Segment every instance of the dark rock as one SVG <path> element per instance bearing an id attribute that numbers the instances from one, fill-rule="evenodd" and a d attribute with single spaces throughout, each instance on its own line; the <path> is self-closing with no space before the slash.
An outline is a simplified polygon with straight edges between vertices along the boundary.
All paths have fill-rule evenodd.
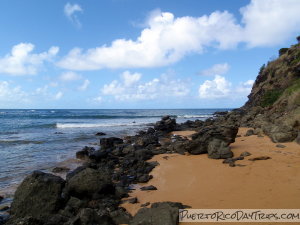
<path id="1" fill-rule="evenodd" d="M 273 125 L 268 134 L 273 142 L 277 143 L 280 142 L 290 142 L 295 140 L 297 136 L 297 132 L 290 127 L 282 125 Z"/>
<path id="2" fill-rule="evenodd" d="M 25 217 L 10 219 L 4 224 L 6 225 L 44 225 L 44 222 L 31 216 L 27 216 Z"/>
<path id="3" fill-rule="evenodd" d="M 119 198 L 124 198 L 129 196 L 128 193 L 128 191 L 122 187 L 118 186 L 116 186 L 115 191 L 115 195 Z"/>
<path id="4" fill-rule="evenodd" d="M 91 197 L 95 194 L 100 193 L 114 193 L 114 188 L 111 182 L 110 176 L 106 172 L 102 171 L 101 172 L 94 169 L 88 168 L 87 168 L 72 176 L 67 182 L 66 188 L 68 192 L 71 196 L 74 196 L 80 198 L 87 197 Z"/>
<path id="5" fill-rule="evenodd" d="M 138 183 L 145 183 L 149 181 L 149 180 L 153 178 L 153 176 L 148 174 L 143 174 L 142 176 L 138 177 Z"/>
<path id="6" fill-rule="evenodd" d="M 56 167 L 52 169 L 52 172 L 55 173 L 62 173 L 70 171 L 70 169 L 66 167 Z"/>
<path id="7" fill-rule="evenodd" d="M 210 158 L 217 159 L 221 159 L 232 158 L 233 154 L 228 145 L 229 144 L 224 141 L 216 138 L 209 142 L 207 150 L 209 159 Z"/>
<path id="8" fill-rule="evenodd" d="M 108 217 L 110 216 L 104 215 L 101 216 L 97 214 L 97 213 L 94 209 L 88 208 L 83 208 L 76 217 L 71 219 L 67 224 L 70 225 L 115 225 L 115 224 L 112 219 L 112 218 Z"/>
<path id="9" fill-rule="evenodd" d="M 243 152 L 239 155 L 242 157 L 246 157 L 251 155 L 252 154 L 246 151 L 244 152 Z"/>
<path id="10" fill-rule="evenodd" d="M 99 136 L 103 136 L 107 134 L 103 132 L 102 132 L 98 132 L 94 135 Z"/>
<path id="11" fill-rule="evenodd" d="M 169 117 L 171 116 L 164 116 L 161 120 L 161 121 L 156 122 L 154 126 L 154 129 L 158 131 L 169 132 L 174 131 L 176 128 L 176 120 L 171 118 Z"/>
<path id="12" fill-rule="evenodd" d="M 130 221 L 130 225 L 174 225 L 178 224 L 179 214 L 179 209 L 184 208 L 184 206 L 180 203 L 163 202 L 159 203 L 156 203 L 152 204 L 151 208 L 141 208 L 133 218 L 131 222 Z"/>
<path id="13" fill-rule="evenodd" d="M 218 111 L 214 113 L 213 112 L 213 116 L 219 117 L 220 116 L 224 116 L 228 114 L 228 111 Z"/>
<path id="14" fill-rule="evenodd" d="M 135 204 L 139 202 L 137 198 L 135 196 L 134 198 L 128 199 L 128 202 L 132 204 Z"/>
<path id="15" fill-rule="evenodd" d="M 141 207 L 146 207 L 150 205 L 150 202 L 145 202 L 147 203 L 141 204 Z"/>
<path id="16" fill-rule="evenodd" d="M 76 158 L 80 159 L 84 159 L 90 155 L 91 153 L 95 151 L 96 150 L 92 147 L 85 146 L 83 149 L 77 152 L 76 153 Z"/>
<path id="17" fill-rule="evenodd" d="M 0 196 L 0 202 L 5 198 L 2 196 Z"/>
<path id="18" fill-rule="evenodd" d="M 279 148 L 285 148 L 286 146 L 281 144 L 277 144 L 276 147 Z"/>
<path id="19" fill-rule="evenodd" d="M 236 166 L 234 162 L 230 162 L 229 165 L 231 167 L 235 167 Z"/>
<path id="20" fill-rule="evenodd" d="M 150 186 L 146 186 L 139 188 L 143 191 L 154 190 L 158 190 L 157 189 L 155 186 L 151 185 Z"/>
<path id="21" fill-rule="evenodd" d="M 158 142 L 158 137 L 152 134 L 146 134 L 136 139 L 135 144 L 141 146 L 141 147 L 145 147 L 151 144 L 156 145 L 160 144 Z"/>
<path id="22" fill-rule="evenodd" d="M 21 218 L 27 216 L 37 219 L 44 220 L 46 219 L 58 211 L 64 205 L 64 201 L 62 198 L 62 192 L 65 185 L 65 181 L 60 177 L 38 171 L 34 171 L 31 175 L 27 176 L 20 185 L 15 193 L 13 201 L 11 207 L 11 215 L 15 218 Z"/>
<path id="23" fill-rule="evenodd" d="M 296 140 L 295 138 L 296 143 L 300 145 L 300 132 L 299 130 Z"/>
<path id="24" fill-rule="evenodd" d="M 66 179 L 67 181 L 77 174 L 78 173 L 87 168 L 85 167 L 87 166 L 80 166 L 78 167 L 74 170 L 73 170 L 68 173 L 67 172 Z"/>
<path id="25" fill-rule="evenodd" d="M 272 158 L 268 156 L 259 156 L 261 157 L 256 157 L 248 159 L 250 161 L 264 160 L 267 160 Z"/>
<path id="26" fill-rule="evenodd" d="M 117 224 L 129 224 L 132 218 L 132 216 L 123 208 L 118 208 L 117 210 L 110 212 L 110 216 L 116 225 Z"/>
<path id="27" fill-rule="evenodd" d="M 123 144 L 123 140 L 119 138 L 114 137 L 110 137 L 108 138 L 101 138 L 100 141 L 100 145 L 102 150 L 111 149 L 115 147 L 115 146 L 119 144 Z"/>
<path id="28" fill-rule="evenodd" d="M 101 161 L 101 160 L 106 158 L 108 155 L 108 151 L 106 151 L 102 149 L 92 152 L 89 156 L 89 159 L 93 161 L 93 162 L 97 162 Z"/>
<path id="29" fill-rule="evenodd" d="M 254 135 L 254 130 L 253 129 L 249 129 L 249 131 L 248 129 L 245 135 L 246 136 L 250 136 Z"/>

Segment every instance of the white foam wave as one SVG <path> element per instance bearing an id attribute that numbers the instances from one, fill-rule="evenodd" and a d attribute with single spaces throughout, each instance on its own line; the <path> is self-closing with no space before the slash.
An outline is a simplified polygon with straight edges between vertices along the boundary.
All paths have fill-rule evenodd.
<path id="1" fill-rule="evenodd" d="M 177 116 L 180 118 L 208 118 L 213 116 L 211 115 L 207 115 L 209 114 L 205 115 L 189 115 Z"/>
<path id="2" fill-rule="evenodd" d="M 57 123 L 56 126 L 56 128 L 62 128 L 60 129 L 69 128 L 86 128 L 103 127 L 109 127 L 126 126 L 135 126 L 146 125 L 146 123 L 112 123 L 108 124 L 102 123 Z"/>

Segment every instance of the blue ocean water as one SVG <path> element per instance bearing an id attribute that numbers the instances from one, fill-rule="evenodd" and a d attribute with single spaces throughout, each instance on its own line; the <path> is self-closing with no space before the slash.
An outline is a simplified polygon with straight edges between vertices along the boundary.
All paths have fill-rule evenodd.
<path id="1" fill-rule="evenodd" d="M 99 138 L 94 134 L 98 132 L 103 132 L 107 134 L 106 136 L 120 136 L 133 135 L 138 130 L 142 129 L 159 120 L 162 115 L 174 115 L 179 123 L 187 120 L 204 119 L 211 117 L 215 111 L 223 111 L 229 109 L 195 109 L 159 110 L 58 110 L 0 110 L 0 194 L 8 193 L 28 174 L 34 170 L 38 169 L 47 171 L 63 162 L 67 162 L 75 157 L 75 152 L 87 145 L 92 146 L 99 143 Z"/>

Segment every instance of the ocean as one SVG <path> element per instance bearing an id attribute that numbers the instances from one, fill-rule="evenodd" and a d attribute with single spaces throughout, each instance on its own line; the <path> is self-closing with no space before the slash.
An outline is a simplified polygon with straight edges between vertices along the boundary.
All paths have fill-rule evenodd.
<path id="1" fill-rule="evenodd" d="M 178 123 L 188 120 L 202 119 L 203 120 L 211 117 L 214 112 L 227 110 L 229 109 L 200 109 L 154 110 L 120 110 L 116 109 L 112 110 L 67 110 L 63 109 L 59 110 L 26 110 L 0 110 L 0 195 L 10 195 L 25 176 L 35 170 L 49 171 L 56 166 L 66 165 L 72 168 L 77 166 L 78 162 L 74 159 L 76 151 L 80 150 L 85 146 L 92 146 L 97 147 L 100 137 L 94 135 L 98 132 L 103 132 L 107 134 L 105 137 L 113 136 L 120 137 L 128 135 L 133 135 L 139 130 L 147 128 L 150 124 L 155 122 L 165 115 L 175 116 Z"/>

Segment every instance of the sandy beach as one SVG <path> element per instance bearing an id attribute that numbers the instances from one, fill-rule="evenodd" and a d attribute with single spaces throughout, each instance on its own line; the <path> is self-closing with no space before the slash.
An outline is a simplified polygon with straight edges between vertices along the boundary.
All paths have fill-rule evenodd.
<path id="1" fill-rule="evenodd" d="M 236 138 L 236 142 L 231 145 L 235 157 L 246 151 L 250 152 L 252 155 L 247 157 L 243 160 L 236 162 L 237 167 L 229 167 L 228 164 L 223 164 L 221 160 L 208 159 L 207 155 L 180 155 L 176 154 L 164 155 L 157 155 L 150 161 L 158 161 L 160 165 L 155 168 L 152 172 L 153 178 L 146 184 L 142 184 L 141 186 L 153 185 L 157 187 L 158 191 L 153 191 L 143 192 L 138 189 L 132 192 L 130 197 L 138 197 L 139 204 L 130 204 L 126 203 L 122 205 L 133 215 L 137 212 L 141 204 L 165 201 L 180 202 L 193 208 L 198 209 L 204 208 L 211 209 L 233 208 L 234 209 L 300 209 L 300 148 L 298 144 L 294 143 L 284 143 L 285 148 L 276 147 L 277 143 L 272 143 L 268 136 L 260 137 L 256 135 L 246 137 L 244 136 L 248 128 L 240 128 L 238 134 L 242 136 Z M 268 156 L 272 158 L 268 160 L 250 161 L 248 159 L 259 156 Z M 186 133 L 190 136 L 191 132 Z M 279 225 L 284 223 L 275 223 Z"/>

